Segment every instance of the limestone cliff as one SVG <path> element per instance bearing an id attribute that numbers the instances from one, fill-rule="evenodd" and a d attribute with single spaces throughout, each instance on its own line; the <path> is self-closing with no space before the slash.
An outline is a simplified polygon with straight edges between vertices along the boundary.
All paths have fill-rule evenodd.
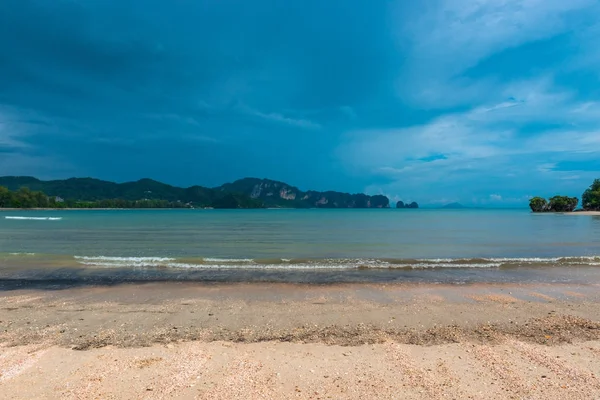
<path id="1" fill-rule="evenodd" d="M 265 179 L 251 178 L 245 178 L 234 182 L 223 185 L 216 189 L 228 192 L 245 194 L 254 199 L 260 200 L 268 207 L 313 208 L 389 208 L 389 199 L 385 196 L 379 195 L 371 196 L 364 194 L 353 194 L 331 191 L 322 192 L 314 191 L 303 191 L 298 188 L 282 182 Z"/>
<path id="2" fill-rule="evenodd" d="M 411 209 L 415 209 L 419 208 L 418 203 L 414 202 L 409 203 L 405 203 L 402 201 L 398 201 L 396 205 L 396 208 L 403 209 L 407 209 L 405 208 Z"/>

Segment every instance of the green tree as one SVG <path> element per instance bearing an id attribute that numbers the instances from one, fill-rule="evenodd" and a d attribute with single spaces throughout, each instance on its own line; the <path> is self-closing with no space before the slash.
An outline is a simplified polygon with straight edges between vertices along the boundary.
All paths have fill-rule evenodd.
<path id="1" fill-rule="evenodd" d="M 48 198 L 43 192 L 37 191 L 36 192 L 32 192 L 32 196 L 34 204 L 34 207 L 41 208 L 48 208 L 49 206 L 49 202 Z"/>
<path id="2" fill-rule="evenodd" d="M 549 199 L 548 207 L 550 211 L 557 212 L 570 212 L 574 211 L 577 206 L 579 200 L 575 197 L 561 196 L 555 196 Z"/>
<path id="3" fill-rule="evenodd" d="M 584 210 L 595 211 L 600 211 L 600 179 L 595 179 L 591 186 L 583 193 L 582 198 L 582 205 Z"/>
<path id="4" fill-rule="evenodd" d="M 13 199 L 14 206 L 18 208 L 31 208 L 36 206 L 35 201 L 34 194 L 29 188 L 25 187 L 21 187 L 14 195 Z"/>
<path id="5" fill-rule="evenodd" d="M 0 186 L 0 208 L 7 208 L 12 207 L 12 194 L 7 188 Z"/>
<path id="6" fill-rule="evenodd" d="M 262 208 L 264 204 L 260 201 L 255 199 L 251 199 L 241 194 L 233 193 L 227 193 L 222 196 L 214 200 L 211 205 L 213 208 L 232 209 L 242 208 L 246 209 L 251 208 Z"/>
<path id="7" fill-rule="evenodd" d="M 531 208 L 532 212 L 543 212 L 548 210 L 548 203 L 546 199 L 539 197 L 534 197 L 530 200 L 529 204 L 530 208 Z"/>

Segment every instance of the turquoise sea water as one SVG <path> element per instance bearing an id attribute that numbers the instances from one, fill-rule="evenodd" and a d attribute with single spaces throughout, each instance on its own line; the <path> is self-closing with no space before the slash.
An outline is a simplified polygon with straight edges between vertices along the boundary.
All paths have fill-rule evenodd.
<path id="1" fill-rule="evenodd" d="M 301 282 L 404 281 L 467 282 L 474 281 L 584 281 L 599 273 L 600 268 L 600 216 L 532 214 L 525 210 L 353 210 L 150 210 L 72 211 L 13 211 L 0 213 L 0 280 L 5 282 L 84 281 L 89 282 L 155 280 L 244 281 L 264 280 Z"/>

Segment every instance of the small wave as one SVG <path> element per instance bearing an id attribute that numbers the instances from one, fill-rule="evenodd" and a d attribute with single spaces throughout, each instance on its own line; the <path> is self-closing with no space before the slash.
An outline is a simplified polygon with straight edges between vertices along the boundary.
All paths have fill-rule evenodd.
<path id="1" fill-rule="evenodd" d="M 292 264 L 288 265 L 274 264 L 254 264 L 250 265 L 230 264 L 197 264 L 172 262 L 174 263 L 166 263 L 158 265 L 149 265 L 146 263 L 141 263 L 144 265 L 129 265 L 132 267 L 155 267 L 177 269 L 181 269 L 216 270 L 337 270 L 356 269 L 356 267 L 346 265 L 310 264 Z M 99 267 L 117 267 L 117 265 L 110 263 L 96 263 L 92 266 Z"/>
<path id="2" fill-rule="evenodd" d="M 25 253 L 15 252 L 11 252 L 13 253 L 9 253 L 9 255 L 16 256 L 33 256 L 37 253 Z"/>
<path id="3" fill-rule="evenodd" d="M 526 266 L 533 267 L 556 266 L 595 266 L 600 265 L 600 256 L 538 258 L 534 257 L 526 258 L 473 258 L 453 259 L 449 258 L 425 259 L 321 259 L 283 259 L 264 260 L 245 258 L 234 259 L 218 258 L 202 258 L 180 259 L 169 257 L 123 257 L 101 256 L 75 256 L 78 263 L 92 267 L 132 268 L 145 268 L 212 269 L 237 269 L 241 270 L 260 269 L 299 270 L 318 270 L 395 269 L 435 269 L 458 268 L 506 268 Z"/>
<path id="4" fill-rule="evenodd" d="M 178 263 L 169 263 L 163 266 L 168 268 L 191 269 L 201 269 L 230 270 L 235 269 L 246 270 L 250 269 L 261 270 L 344 270 L 371 269 L 427 269 L 442 268 L 437 264 L 425 264 L 409 266 L 387 266 L 389 267 L 362 265 L 340 264 L 321 264 L 317 263 L 301 264 L 258 264 L 248 265 L 214 264 L 200 264 Z M 466 264 L 462 265 L 453 265 L 452 268 L 489 268 L 498 267 L 502 264 Z"/>
<path id="5" fill-rule="evenodd" d="M 76 256 L 73 258 L 83 260 L 99 260 L 120 262 L 135 261 L 169 261 L 174 260 L 174 258 L 162 257 L 124 257 L 102 256 Z"/>
<path id="6" fill-rule="evenodd" d="M 372 269 L 428 269 L 445 268 L 437 264 L 425 264 L 410 266 L 390 266 L 386 268 L 363 265 L 335 264 L 320 264 L 316 263 L 306 264 L 254 264 L 250 265 L 230 264 L 198 264 L 173 262 L 161 263 L 145 262 L 130 262 L 126 264 L 110 262 L 83 262 L 82 264 L 95 267 L 116 268 L 122 267 L 139 268 L 155 268 L 211 270 L 285 270 L 289 271 L 298 270 L 303 270 L 307 271 L 314 270 L 349 270 Z M 501 264 L 466 264 L 462 265 L 453 265 L 452 268 L 490 268 L 499 267 Z"/>
<path id="7" fill-rule="evenodd" d="M 234 259 L 214 258 L 203 258 L 203 261 L 207 262 L 224 263 L 252 263 L 255 261 L 252 259 Z"/>
<path id="8" fill-rule="evenodd" d="M 18 220 L 49 220 L 51 221 L 62 220 L 62 217 L 34 217 L 16 216 L 5 216 L 5 219 Z"/>
<path id="9" fill-rule="evenodd" d="M 81 264 L 89 266 L 102 267 L 160 267 L 176 260 L 172 258 L 160 257 L 121 257 L 99 256 L 75 256 L 74 258 Z"/>
<path id="10" fill-rule="evenodd" d="M 488 263 L 513 264 L 521 265 L 526 264 L 586 264 L 594 262 L 600 262 L 600 256 L 579 256 L 577 257 L 518 257 L 512 258 L 508 257 L 490 258 L 458 258 L 454 259 L 450 258 L 425 259 L 407 260 L 392 260 L 391 263 L 396 263 L 400 264 L 409 263 L 433 263 L 442 265 L 447 264 L 457 265 L 460 264 L 475 264 Z"/>

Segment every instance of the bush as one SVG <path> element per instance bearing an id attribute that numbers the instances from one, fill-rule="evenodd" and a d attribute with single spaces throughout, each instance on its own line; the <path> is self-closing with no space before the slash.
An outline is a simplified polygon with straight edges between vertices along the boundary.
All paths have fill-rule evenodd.
<path id="1" fill-rule="evenodd" d="M 571 212 L 575 210 L 579 201 L 576 197 L 560 196 L 554 196 L 549 200 L 548 207 L 550 211 L 557 212 Z"/>
<path id="2" fill-rule="evenodd" d="M 582 205 L 584 210 L 593 211 L 600 211 L 600 179 L 596 179 L 590 187 L 583 193 L 582 200 Z"/>
<path id="3" fill-rule="evenodd" d="M 530 208 L 531 208 L 532 212 L 543 212 L 548 210 L 548 203 L 544 198 L 538 197 L 534 197 L 530 200 L 529 204 Z"/>

